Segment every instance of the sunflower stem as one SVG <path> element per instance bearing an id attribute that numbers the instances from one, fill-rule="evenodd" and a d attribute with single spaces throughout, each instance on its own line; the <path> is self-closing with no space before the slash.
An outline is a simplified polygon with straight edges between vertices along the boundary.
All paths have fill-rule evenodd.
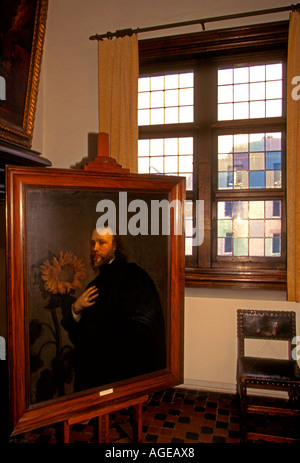
<path id="1" fill-rule="evenodd" d="M 55 330 L 56 350 L 56 358 L 58 358 L 62 347 L 61 333 L 58 319 L 56 309 L 52 310 L 51 309 L 51 313 L 54 326 Z M 57 383 L 58 391 L 58 395 L 61 396 L 65 394 L 63 380 L 60 378 L 58 378 L 58 385 Z"/>

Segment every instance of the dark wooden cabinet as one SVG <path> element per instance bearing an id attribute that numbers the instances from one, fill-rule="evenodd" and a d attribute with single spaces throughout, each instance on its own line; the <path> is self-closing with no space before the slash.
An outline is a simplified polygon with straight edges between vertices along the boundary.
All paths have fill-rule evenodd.
<path id="1" fill-rule="evenodd" d="M 4 141 L 0 141 L 0 202 L 4 202 L 5 196 L 5 169 L 6 165 L 33 166 L 46 167 L 51 166 L 51 162 L 47 159 L 43 157 L 37 152 L 33 150 L 29 149 Z"/>

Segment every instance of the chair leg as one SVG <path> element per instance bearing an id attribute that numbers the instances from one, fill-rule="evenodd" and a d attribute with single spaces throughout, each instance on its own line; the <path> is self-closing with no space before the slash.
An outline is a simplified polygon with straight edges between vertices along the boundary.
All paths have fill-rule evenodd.
<path id="1" fill-rule="evenodd" d="M 247 392 L 246 387 L 241 383 L 243 382 L 239 381 L 238 386 L 239 406 L 240 424 L 241 442 L 246 442 L 247 440 L 247 428 L 246 424 L 247 408 Z"/>

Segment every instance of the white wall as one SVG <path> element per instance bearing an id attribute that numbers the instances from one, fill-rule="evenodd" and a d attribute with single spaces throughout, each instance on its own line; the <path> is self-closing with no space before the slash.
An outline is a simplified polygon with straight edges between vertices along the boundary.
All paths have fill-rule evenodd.
<path id="1" fill-rule="evenodd" d="M 137 28 L 243 12 L 272 8 L 290 5 L 289 1 L 271 0 L 228 0 L 213 0 L 209 2 L 202 0 L 134 0 L 112 0 L 108 2 L 101 0 L 50 0 L 40 86 L 33 142 L 33 148 L 41 152 L 43 156 L 51 160 L 54 167 L 65 168 L 73 167 L 89 155 L 96 155 L 89 144 L 90 134 L 98 133 L 98 105 L 97 42 L 88 40 L 90 36 L 96 33 L 100 34 L 125 28 Z M 258 308 L 267 309 L 296 310 L 298 317 L 298 332 L 300 335 L 300 305 L 286 302 L 286 293 L 251 291 L 196 289 L 186 289 L 185 305 L 185 385 L 231 391 L 235 389 L 236 339 L 236 308 Z M 222 23 L 218 22 L 206 25 L 206 30 L 261 22 L 288 19 L 288 12 L 269 16 L 259 16 Z M 161 35 L 190 32 L 190 28 L 181 28 L 140 35 L 140 39 Z M 202 30 L 199 25 L 192 30 Z"/>

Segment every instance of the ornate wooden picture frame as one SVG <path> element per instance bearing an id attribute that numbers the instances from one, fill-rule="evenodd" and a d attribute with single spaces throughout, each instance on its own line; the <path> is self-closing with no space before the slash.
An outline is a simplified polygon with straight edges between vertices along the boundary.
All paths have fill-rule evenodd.
<path id="1" fill-rule="evenodd" d="M 183 380 L 183 317 L 184 295 L 184 222 L 185 180 L 180 177 L 74 170 L 48 168 L 15 167 L 9 166 L 6 171 L 7 185 L 6 203 L 7 219 L 7 306 L 8 328 L 8 357 L 10 400 L 10 434 L 15 435 L 43 426 L 63 422 L 71 415 L 83 415 L 102 406 L 181 384 Z M 102 200 L 102 211 L 107 210 L 109 204 L 116 203 L 122 213 L 126 209 L 129 231 L 129 220 L 142 230 L 141 217 L 137 213 L 137 200 L 143 202 L 149 208 L 161 201 L 169 206 L 169 231 L 162 231 L 162 223 L 151 231 L 123 233 L 123 246 L 129 254 L 129 258 L 145 269 L 153 280 L 159 293 L 165 322 L 166 362 L 162 369 L 97 387 L 77 392 L 72 389 L 72 372 L 68 365 L 69 340 L 62 326 L 64 301 L 75 291 L 67 283 L 67 278 L 50 278 L 54 264 L 62 269 L 65 258 L 77 273 L 77 282 L 86 275 L 88 266 L 85 260 L 89 250 L 89 233 L 99 217 L 99 204 Z M 57 355 L 56 329 L 60 331 L 60 353 L 64 348 L 64 355 Z M 149 228 L 153 224 L 154 216 L 149 210 Z M 53 348 L 56 354 L 47 358 L 46 351 Z M 61 387 L 56 383 L 57 371 L 64 376 L 59 378 Z M 57 367 L 54 373 L 54 361 Z"/>
<path id="2" fill-rule="evenodd" d="M 9 142 L 31 148 L 38 90 L 47 16 L 48 0 L 27 0 L 26 2 L 8 1 L 3 2 L 0 22 L 2 31 L 0 47 L 0 74 L 4 88 L 0 100 L 0 138 Z"/>

